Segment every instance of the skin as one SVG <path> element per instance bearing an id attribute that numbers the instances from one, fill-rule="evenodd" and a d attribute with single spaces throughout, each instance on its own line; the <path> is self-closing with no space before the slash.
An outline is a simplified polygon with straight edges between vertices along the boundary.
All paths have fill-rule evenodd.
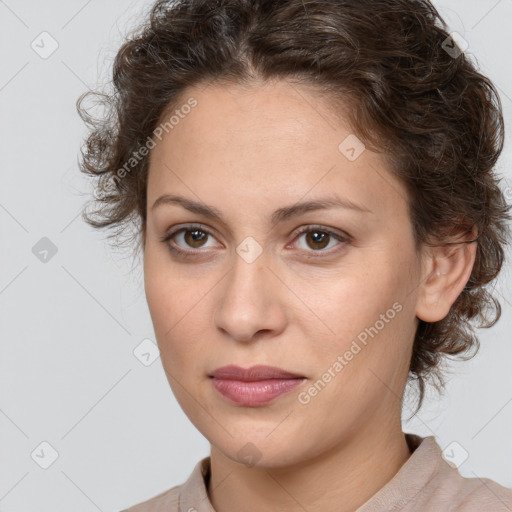
<path id="1" fill-rule="evenodd" d="M 383 155 L 366 149 L 352 162 L 337 147 L 352 131 L 327 100 L 305 86 L 275 81 L 244 89 L 232 84 L 190 88 L 183 96 L 183 105 L 191 95 L 199 102 L 151 151 L 147 195 L 147 220 L 144 253 L 145 291 L 164 369 L 175 396 L 188 417 L 211 444 L 211 477 L 207 491 L 216 511 L 307 510 L 352 511 L 365 502 L 394 476 L 410 455 L 401 426 L 401 406 L 418 318 L 428 321 L 442 320 L 469 278 L 475 255 L 475 243 L 416 252 L 405 187 L 393 176 Z M 230 404 L 215 390 L 208 375 L 212 370 L 230 363 L 246 368 L 256 364 L 272 365 L 305 376 L 305 381 L 297 388 L 261 408 Z M 368 213 L 344 208 L 331 208 L 306 212 L 271 225 L 271 214 L 279 208 L 334 195 L 362 206 Z M 333 378 L 332 366 L 364 329 L 374 325 L 397 302 L 402 308 L 389 320 Z M 215 207 L 223 216 L 222 222 L 193 212 L 176 203 L 151 207 L 162 194 L 174 194 Z M 161 239 L 173 228 L 185 227 L 186 223 L 199 223 L 210 233 L 199 243 L 181 233 L 165 243 Z M 350 241 L 340 241 L 331 235 L 323 245 L 306 233 L 298 235 L 298 228 L 317 225 L 341 235 L 350 234 Z M 250 235 L 264 251 L 250 264 L 237 253 L 236 248 Z M 331 380 L 307 403 L 301 403 L 299 398 L 331 368 Z M 199 256 L 187 258 L 171 253 L 169 244 Z M 238 456 L 241 448 L 253 454 L 253 462 L 246 466 Z"/>

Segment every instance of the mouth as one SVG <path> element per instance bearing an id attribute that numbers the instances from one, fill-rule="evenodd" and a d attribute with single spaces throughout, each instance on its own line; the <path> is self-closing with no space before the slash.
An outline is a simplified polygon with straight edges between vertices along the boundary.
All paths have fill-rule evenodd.
<path id="1" fill-rule="evenodd" d="M 209 375 L 213 386 L 220 395 L 231 403 L 242 406 L 254 407 L 266 405 L 281 396 L 289 392 L 306 380 L 304 376 L 289 372 L 280 368 L 260 365 L 245 369 L 234 365 L 220 367 Z"/>

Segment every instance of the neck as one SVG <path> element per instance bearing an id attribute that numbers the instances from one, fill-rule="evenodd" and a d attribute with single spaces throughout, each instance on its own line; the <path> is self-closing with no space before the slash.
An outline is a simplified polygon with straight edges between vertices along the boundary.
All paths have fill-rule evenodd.
<path id="1" fill-rule="evenodd" d="M 321 510 L 325 512 L 352 512 L 366 502 L 379 490 L 390 481 L 410 456 L 410 451 L 399 421 L 393 427 L 381 425 L 376 428 L 358 431 L 357 435 L 312 460 L 303 461 L 292 466 L 280 467 L 247 467 L 233 461 L 213 447 L 211 453 L 211 476 L 208 486 L 208 493 L 214 509 L 218 512 L 233 512 L 243 510 L 247 512 L 258 512 L 262 510 L 290 512 L 309 510 Z"/>

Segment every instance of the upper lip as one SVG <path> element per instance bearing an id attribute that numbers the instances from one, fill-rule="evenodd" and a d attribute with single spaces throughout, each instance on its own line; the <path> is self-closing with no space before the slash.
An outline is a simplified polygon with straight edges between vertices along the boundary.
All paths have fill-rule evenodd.
<path id="1" fill-rule="evenodd" d="M 244 381 L 255 381 L 273 379 L 283 379 L 304 378 L 303 376 L 289 372 L 277 367 L 258 365 L 245 369 L 241 367 L 233 365 L 229 365 L 218 368 L 210 374 L 210 377 L 225 379 Z"/>

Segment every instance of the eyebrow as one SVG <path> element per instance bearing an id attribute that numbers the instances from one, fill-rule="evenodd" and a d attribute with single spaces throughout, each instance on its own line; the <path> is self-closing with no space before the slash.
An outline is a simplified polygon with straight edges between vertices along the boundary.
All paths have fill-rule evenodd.
<path id="1" fill-rule="evenodd" d="M 347 199 L 334 196 L 298 203 L 277 209 L 271 216 L 272 225 L 302 214 L 311 211 L 323 210 L 333 208 L 341 208 L 354 210 L 363 213 L 374 213 L 366 207 L 355 203 Z M 221 212 L 213 206 L 191 200 L 181 196 L 169 194 L 165 194 L 156 199 L 151 208 L 151 212 L 162 205 L 173 205 L 177 204 L 194 213 L 223 222 L 224 220 Z"/>

